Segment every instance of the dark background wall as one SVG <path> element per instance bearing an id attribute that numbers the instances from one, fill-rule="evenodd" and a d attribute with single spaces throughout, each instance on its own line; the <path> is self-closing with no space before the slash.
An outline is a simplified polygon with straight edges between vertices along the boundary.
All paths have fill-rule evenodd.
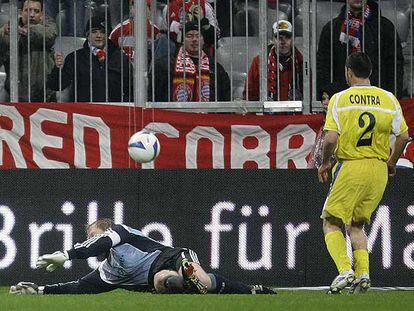
<path id="1" fill-rule="evenodd" d="M 139 229 L 143 229 L 156 239 L 194 249 L 206 270 L 214 270 L 231 277 L 249 283 L 260 283 L 279 286 L 316 286 L 329 284 L 337 272 L 325 249 L 319 216 L 329 187 L 317 182 L 316 171 L 308 170 L 64 170 L 8 170 L 1 172 L 0 187 L 0 285 L 7 285 L 21 281 L 34 281 L 41 284 L 75 279 L 91 270 L 88 261 L 75 261 L 70 268 L 48 273 L 34 269 L 34 264 L 37 255 L 62 249 L 85 239 L 85 224 L 97 217 L 109 217 Z M 402 170 L 390 182 L 378 211 L 373 217 L 373 225 L 366 228 L 372 246 L 371 265 L 371 274 L 374 286 L 414 286 L 414 173 L 410 170 Z"/>

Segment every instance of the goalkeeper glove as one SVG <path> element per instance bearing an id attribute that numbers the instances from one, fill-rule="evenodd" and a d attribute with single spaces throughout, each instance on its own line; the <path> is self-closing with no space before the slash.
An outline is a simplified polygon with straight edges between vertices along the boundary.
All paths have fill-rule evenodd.
<path id="1" fill-rule="evenodd" d="M 37 259 L 36 266 L 38 269 L 46 267 L 46 271 L 51 272 L 52 272 L 63 265 L 69 258 L 68 254 L 65 250 L 65 252 L 58 251 L 51 254 L 46 254 L 41 256 Z"/>
<path id="2" fill-rule="evenodd" d="M 44 286 L 39 286 L 34 283 L 30 282 L 20 282 L 16 285 L 11 286 L 9 292 L 10 294 L 19 295 L 39 295 L 43 294 Z"/>

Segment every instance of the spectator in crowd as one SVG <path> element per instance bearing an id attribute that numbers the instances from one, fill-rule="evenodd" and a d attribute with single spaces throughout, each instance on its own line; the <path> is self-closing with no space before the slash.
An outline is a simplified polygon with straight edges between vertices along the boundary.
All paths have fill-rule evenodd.
<path id="1" fill-rule="evenodd" d="M 60 267 L 68 260 L 84 259 L 104 254 L 106 258 L 97 269 L 76 281 L 42 286 L 27 282 L 22 282 L 10 287 L 10 294 L 96 294 L 106 292 L 120 288 L 135 291 L 152 291 L 156 293 L 164 293 L 173 294 L 177 293 L 200 294 L 212 293 L 219 294 L 276 294 L 275 290 L 259 285 L 250 286 L 242 283 L 229 280 L 215 273 L 206 273 L 198 261 L 197 254 L 191 249 L 166 246 L 146 236 L 140 231 L 122 224 L 115 224 L 109 219 L 100 219 L 90 225 L 87 230 L 88 238 L 85 242 L 75 244 L 73 248 L 64 252 L 60 251 L 39 257 L 36 264 L 37 268 L 46 268 L 47 271 L 51 272 Z"/>
<path id="2" fill-rule="evenodd" d="M 51 17 L 55 19 L 59 13 L 59 2 L 61 2 L 61 9 L 65 9 L 65 22 L 62 26 L 63 31 L 61 33 L 62 36 L 75 36 L 75 32 L 77 37 L 84 37 L 84 30 L 83 28 L 85 20 L 85 0 L 44 0 L 45 11 L 46 15 Z M 75 11 L 76 13 L 76 20 L 75 22 L 74 15 Z M 75 10 L 75 3 L 76 4 L 76 12 Z"/>
<path id="3" fill-rule="evenodd" d="M 59 52 L 55 52 L 55 61 L 56 65 L 53 69 L 48 79 L 48 86 L 55 91 L 59 90 L 59 73 L 61 69 L 61 86 L 62 90 L 71 85 L 75 80 L 75 74 L 77 78 L 77 84 L 72 87 L 72 95 L 74 95 L 74 88 L 77 88 L 77 98 L 71 98 L 80 102 L 114 102 L 129 101 L 130 89 L 130 79 L 128 67 L 129 63 L 128 57 L 106 37 L 105 28 L 105 21 L 102 17 L 96 16 L 86 23 L 85 32 L 88 35 L 83 48 L 71 53 L 64 60 L 64 55 Z M 77 62 L 75 68 L 75 53 Z M 108 98 L 105 96 L 108 91 Z M 92 87 L 92 96 L 90 92 Z"/>
<path id="4" fill-rule="evenodd" d="M 365 1 L 359 0 L 347 0 L 349 11 L 346 12 L 347 5 L 344 5 L 340 13 L 332 22 L 332 30 L 330 21 L 323 28 L 320 36 L 317 57 L 317 84 L 319 96 L 331 90 L 332 94 L 338 92 L 347 88 L 344 71 L 347 55 L 357 52 L 364 51 L 368 54 L 373 64 L 371 79 L 372 85 L 378 86 L 395 94 L 399 99 L 402 95 L 403 79 L 403 66 L 404 60 L 399 36 L 397 33 L 396 44 L 396 56 L 394 50 L 395 28 L 391 21 L 380 15 L 380 26 L 378 23 L 378 15 L 380 14 L 377 3 L 372 0 Z M 396 87 L 394 84 L 394 77 L 396 74 Z M 380 30 L 380 43 L 377 35 Z M 381 57 L 379 60 L 378 51 L 380 51 Z M 331 60 L 331 44 L 333 47 Z M 396 71 L 393 69 L 396 61 Z M 332 34 L 333 42 L 331 42 L 331 30 Z M 331 81 L 331 70 L 333 73 Z M 334 65 L 331 69 L 331 62 Z M 366 3 L 364 7 L 362 3 Z"/>
<path id="5" fill-rule="evenodd" d="M 303 56 L 297 48 L 293 47 L 292 32 L 292 26 L 290 22 L 285 20 L 281 20 L 273 24 L 273 33 L 274 35 L 272 44 L 268 47 L 268 94 L 267 98 L 270 100 L 301 100 L 303 92 Z M 259 56 L 256 56 L 253 60 L 249 70 L 244 92 L 244 98 L 250 100 L 260 100 L 260 69 Z"/>
<path id="6" fill-rule="evenodd" d="M 178 42 L 182 42 L 181 37 L 184 24 L 189 21 L 195 21 L 200 22 L 204 32 L 205 45 L 213 45 L 215 32 L 214 28 L 217 28 L 216 32 L 220 32 L 214 10 L 210 3 L 204 0 L 187 0 L 184 4 L 182 0 L 172 0 L 164 10 L 164 23 L 165 29 L 169 29 L 175 35 Z M 183 7 L 185 10 L 185 15 L 183 12 Z M 169 28 L 167 25 L 169 19 Z M 169 16 L 167 18 L 167 10 Z"/>
<path id="7" fill-rule="evenodd" d="M 111 33 L 109 38 L 116 46 L 120 47 L 122 46 L 124 51 L 129 57 L 132 61 L 133 58 L 135 42 L 134 35 L 134 23 L 135 9 L 134 0 L 129 0 L 130 10 L 130 15 L 129 19 L 117 25 Z M 154 39 L 158 36 L 159 31 L 158 27 L 150 20 L 151 12 L 152 0 L 147 0 L 147 36 L 148 40 Z M 153 34 L 154 32 L 154 38 Z"/>
<path id="8" fill-rule="evenodd" d="M 56 26 L 53 21 L 44 18 L 42 0 L 27 0 L 23 2 L 23 7 L 18 16 L 18 59 L 19 101 L 26 102 L 34 102 L 53 101 L 55 97 L 55 93 L 46 89 L 46 99 L 44 92 L 44 87 L 47 76 L 51 71 L 54 64 L 52 47 L 54 44 L 57 33 Z M 4 65 L 7 75 L 5 83 L 5 90 L 10 93 L 10 23 L 6 23 L 0 30 L 0 66 Z"/>
<path id="9" fill-rule="evenodd" d="M 165 58 L 155 60 L 155 71 L 154 76 L 155 83 L 154 87 L 155 93 L 154 101 L 172 101 L 176 102 L 191 101 L 200 101 L 204 102 L 217 100 L 222 101 L 226 101 L 230 100 L 230 80 L 228 75 L 221 65 L 217 62 L 217 75 L 215 73 L 215 59 L 207 55 L 202 49 L 204 43 L 203 32 L 199 30 L 199 24 L 195 21 L 185 23 L 185 30 L 184 45 L 180 47 L 175 55 L 172 55 L 171 59 Z M 149 98 L 152 98 L 152 76 L 150 76 Z M 168 87 L 170 87 L 170 93 L 172 98 L 168 98 Z M 217 86 L 217 94 L 214 92 Z"/>
<path id="10" fill-rule="evenodd" d="M 214 47 L 215 35 L 220 38 L 220 31 L 214 10 L 211 4 L 204 0 L 188 0 L 184 2 L 184 0 L 171 0 L 168 5 L 164 7 L 162 29 L 168 33 L 160 35 L 156 43 L 155 55 L 154 58 L 165 58 L 168 54 L 169 50 L 171 55 L 176 53 L 177 44 L 182 44 L 183 40 L 183 35 L 185 23 L 192 21 L 199 23 L 203 31 L 204 43 L 203 50 L 210 56 L 214 56 Z M 186 13 L 182 13 L 184 9 Z"/>

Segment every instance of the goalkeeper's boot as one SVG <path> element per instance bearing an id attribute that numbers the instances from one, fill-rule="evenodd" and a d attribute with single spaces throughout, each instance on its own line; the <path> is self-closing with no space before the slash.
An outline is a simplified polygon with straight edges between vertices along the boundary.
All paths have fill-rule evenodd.
<path id="1" fill-rule="evenodd" d="M 186 293 L 197 294 L 207 294 L 207 286 L 203 283 L 200 280 L 195 274 L 196 269 L 195 271 L 193 264 L 186 259 L 183 259 L 181 263 L 182 271 L 184 282 L 184 290 Z"/>
<path id="2" fill-rule="evenodd" d="M 44 288 L 43 286 L 39 286 L 34 283 L 30 282 L 20 282 L 16 285 L 12 285 L 10 288 L 9 292 L 10 294 L 21 295 L 39 295 L 43 294 L 43 290 Z"/>
<path id="3" fill-rule="evenodd" d="M 333 281 L 327 293 L 328 294 L 339 294 L 346 287 L 352 284 L 355 279 L 355 275 L 353 270 L 349 270 L 344 272 L 336 277 Z"/>
<path id="4" fill-rule="evenodd" d="M 273 295 L 277 294 L 276 290 L 272 289 L 272 288 L 261 285 L 252 285 L 251 288 L 251 293 L 254 294 L 266 294 Z"/>
<path id="5" fill-rule="evenodd" d="M 356 279 L 355 279 L 350 288 L 348 293 L 351 294 L 362 294 L 367 292 L 371 285 L 371 283 L 370 278 L 368 274 L 363 274 L 362 276 Z"/>

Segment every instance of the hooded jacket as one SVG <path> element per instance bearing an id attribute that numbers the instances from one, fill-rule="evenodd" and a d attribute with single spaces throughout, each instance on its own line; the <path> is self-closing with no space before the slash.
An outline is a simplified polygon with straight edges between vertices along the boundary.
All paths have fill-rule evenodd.
<path id="1" fill-rule="evenodd" d="M 371 0 L 368 0 L 367 3 L 371 10 L 372 17 L 365 21 L 364 30 L 365 52 L 370 58 L 373 66 L 370 79 L 372 85 L 378 86 L 395 94 L 394 74 L 395 56 L 394 50 L 395 34 L 395 28 L 391 21 L 380 15 L 380 29 L 381 33 L 379 45 L 378 35 L 379 29 L 378 24 L 378 14 L 380 14 L 377 3 Z M 346 5 L 344 5 L 341 10 L 340 14 L 332 20 L 332 28 L 333 48 L 332 52 L 333 58 L 332 62 L 333 66 L 333 80 L 331 83 L 331 22 L 328 22 L 323 28 L 320 36 L 317 55 L 317 85 L 319 97 L 324 92 L 331 94 L 341 91 L 348 88 L 345 77 L 345 64 L 347 56 L 347 45 L 339 41 L 342 26 L 346 17 Z M 396 43 L 396 95 L 398 99 L 402 96 L 403 76 L 403 67 L 404 59 L 400 39 L 397 32 Z M 381 78 L 381 82 L 379 85 L 379 78 Z"/>

